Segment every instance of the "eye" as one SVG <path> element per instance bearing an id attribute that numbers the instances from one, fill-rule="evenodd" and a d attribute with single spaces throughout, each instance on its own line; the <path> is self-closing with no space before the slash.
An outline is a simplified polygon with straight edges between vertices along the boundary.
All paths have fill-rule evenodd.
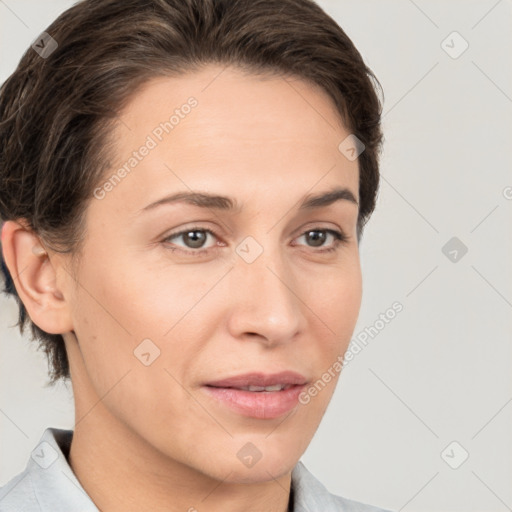
<path id="1" fill-rule="evenodd" d="M 194 249 L 191 251 L 183 250 L 183 252 L 196 255 L 208 252 L 209 249 L 203 247 L 209 236 L 217 238 L 216 234 L 210 229 L 195 227 L 193 227 L 170 235 L 163 240 L 165 242 L 169 242 L 176 239 L 182 238 L 185 245 L 180 247 L 185 247 L 185 249 Z M 178 250 L 174 247 L 169 247 L 172 250 Z"/>
<path id="2" fill-rule="evenodd" d="M 215 232 L 209 229 L 198 227 L 192 227 L 170 235 L 163 240 L 163 241 L 171 251 L 177 251 L 189 255 L 196 256 L 205 254 L 216 248 L 214 243 L 209 247 L 205 247 L 208 238 L 219 239 Z M 331 229 L 321 228 L 314 228 L 306 231 L 296 239 L 304 238 L 308 246 L 314 248 L 324 247 L 326 242 L 331 238 L 333 242 L 322 249 L 313 252 L 324 253 L 337 250 L 339 246 L 348 242 L 349 238 L 344 232 Z M 183 246 L 172 241 L 182 238 Z"/>
<path id="3" fill-rule="evenodd" d="M 315 229 L 310 229 L 303 233 L 298 239 L 305 237 L 305 240 L 312 243 L 311 247 L 322 247 L 329 236 L 334 239 L 334 243 L 329 245 L 327 248 L 316 252 L 328 252 L 333 251 L 337 249 L 339 245 L 348 242 L 348 238 L 343 232 L 331 229 L 323 229 L 313 228 Z"/>

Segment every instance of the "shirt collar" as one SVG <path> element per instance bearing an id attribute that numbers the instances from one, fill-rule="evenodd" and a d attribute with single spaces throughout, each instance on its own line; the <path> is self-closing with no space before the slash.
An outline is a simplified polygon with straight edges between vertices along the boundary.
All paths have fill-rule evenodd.
<path id="1" fill-rule="evenodd" d="M 38 444 L 31 453 L 26 470 L 29 474 L 35 495 L 42 511 L 47 512 L 59 510 L 65 510 L 71 512 L 100 512 L 87 494 L 73 472 L 67 460 L 72 439 L 73 431 L 55 428 L 46 428 Z"/>

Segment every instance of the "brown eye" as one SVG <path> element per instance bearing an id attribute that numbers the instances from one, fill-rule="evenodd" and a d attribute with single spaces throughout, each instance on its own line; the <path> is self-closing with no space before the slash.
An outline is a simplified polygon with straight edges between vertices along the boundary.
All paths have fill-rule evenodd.
<path id="1" fill-rule="evenodd" d="M 204 244 L 207 238 L 207 234 L 203 231 L 199 230 L 191 230 L 193 231 L 188 231 L 182 234 L 183 240 L 188 247 L 193 248 L 201 248 Z"/>
<path id="2" fill-rule="evenodd" d="M 211 230 L 203 228 L 193 227 L 170 235 L 162 241 L 177 247 L 170 247 L 171 250 L 176 250 L 191 254 L 201 254 L 208 251 L 214 244 L 210 247 L 205 248 L 205 244 L 209 236 L 217 238 L 216 234 Z M 183 244 L 176 244 L 174 241 L 181 238 Z M 190 248 L 190 252 L 186 250 Z"/>
<path id="3" fill-rule="evenodd" d="M 311 247 L 323 247 L 325 243 L 329 236 L 333 237 L 334 242 L 328 246 L 322 251 L 318 252 L 326 252 L 337 249 L 338 245 L 344 243 L 348 241 L 348 237 L 342 232 L 330 229 L 310 229 L 303 233 L 300 238 L 305 236 L 306 243 Z"/>
<path id="4" fill-rule="evenodd" d="M 324 231 L 317 230 L 313 230 L 305 233 L 306 239 L 309 242 L 311 242 L 311 245 L 316 247 L 321 246 L 322 246 L 327 238 L 327 233 Z"/>

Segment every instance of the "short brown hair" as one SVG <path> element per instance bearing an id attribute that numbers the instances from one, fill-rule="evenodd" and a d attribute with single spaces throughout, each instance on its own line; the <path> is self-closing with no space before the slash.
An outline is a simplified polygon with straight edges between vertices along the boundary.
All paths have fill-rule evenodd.
<path id="1" fill-rule="evenodd" d="M 109 136 L 115 117 L 142 85 L 156 76 L 170 76 L 197 69 L 204 64 L 215 63 L 238 66 L 256 73 L 268 72 L 305 79 L 321 87 L 332 98 L 346 128 L 364 143 L 366 149 L 359 157 L 359 207 L 357 235 L 359 241 L 364 226 L 375 207 L 379 182 L 378 160 L 382 139 L 380 123 L 383 104 L 376 93 L 382 88 L 350 39 L 335 21 L 311 0 L 82 0 L 61 14 L 45 31 L 59 44 L 45 59 L 32 46 L 23 55 L 16 69 L 0 88 L 0 215 L 1 221 L 25 219 L 28 225 L 51 249 L 74 256 L 79 253 L 84 236 L 84 214 L 95 187 L 101 180 L 109 164 L 109 150 L 115 146 Z M 33 339 L 38 339 L 48 358 L 50 383 L 70 378 L 68 361 L 62 336 L 45 332 L 30 320 L 2 258 L 2 268 L 6 283 L 4 292 L 15 297 L 19 307 L 19 327 L 22 334 L 26 322 L 30 323 Z"/>

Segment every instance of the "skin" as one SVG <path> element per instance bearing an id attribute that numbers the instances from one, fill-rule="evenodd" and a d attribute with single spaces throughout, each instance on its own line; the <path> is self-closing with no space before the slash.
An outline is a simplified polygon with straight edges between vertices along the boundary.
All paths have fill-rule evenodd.
<path id="1" fill-rule="evenodd" d="M 271 373 L 289 369 L 303 374 L 311 382 L 317 381 L 346 350 L 356 323 L 362 299 L 362 281 L 356 229 L 358 205 L 346 200 L 301 213 L 296 205 L 304 196 L 346 186 L 358 200 L 358 161 L 349 161 L 337 148 L 348 135 L 330 98 L 319 88 L 299 79 L 254 75 L 210 64 L 199 71 L 178 77 L 154 79 L 138 92 L 120 114 L 110 177 L 144 142 L 153 129 L 192 95 L 199 103 L 103 200 L 91 198 L 86 214 L 87 237 L 76 275 L 71 270 L 69 255 L 32 253 L 43 242 L 21 222 L 6 221 L 2 232 L 4 257 L 31 319 L 46 332 L 63 334 L 70 363 L 76 415 L 69 463 L 88 494 L 102 511 L 287 511 L 292 470 L 310 442 L 332 397 L 339 373 L 306 405 L 298 404 L 292 412 L 274 420 L 244 417 L 206 395 L 200 387 L 206 382 L 251 371 Z M 242 209 L 231 213 L 182 203 L 167 204 L 138 215 L 140 209 L 172 193 L 194 190 L 235 197 Z M 184 236 L 168 239 L 170 235 L 191 227 L 214 230 L 218 236 L 209 235 L 203 246 L 210 251 L 198 257 L 181 251 L 197 251 Z M 349 239 L 339 246 L 330 234 L 319 247 L 306 236 L 309 229 L 341 229 Z M 147 367 L 133 354 L 136 347 L 147 337 L 159 348 L 161 354 Z M 252 236 L 264 250 L 256 260 L 248 264 L 235 250 L 247 236 Z M 252 468 L 241 463 L 236 453 L 250 441 L 263 456 Z"/>

